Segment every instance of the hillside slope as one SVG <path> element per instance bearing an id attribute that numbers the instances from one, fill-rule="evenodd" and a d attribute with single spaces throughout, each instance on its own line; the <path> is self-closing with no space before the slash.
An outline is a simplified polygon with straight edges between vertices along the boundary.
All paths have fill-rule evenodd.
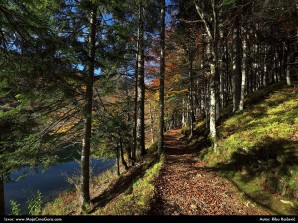
<path id="1" fill-rule="evenodd" d="M 274 213 L 281 214 L 298 214 L 298 141 L 298 88 L 290 88 L 279 84 L 258 91 L 253 94 L 246 100 L 246 104 L 244 112 L 228 116 L 224 115 L 218 128 L 219 138 L 219 148 L 216 153 L 210 148 L 204 148 L 200 153 L 200 158 L 207 162 L 209 166 L 215 170 L 220 172 L 234 183 L 237 187 L 258 204 L 269 209 Z M 224 113 L 229 114 L 231 109 L 230 107 Z M 202 129 L 202 123 L 197 126 Z"/>

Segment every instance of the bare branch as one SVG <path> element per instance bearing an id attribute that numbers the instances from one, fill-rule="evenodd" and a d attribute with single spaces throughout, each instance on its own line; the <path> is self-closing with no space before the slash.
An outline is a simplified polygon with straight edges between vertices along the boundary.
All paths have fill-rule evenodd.
<path id="1" fill-rule="evenodd" d="M 204 21 L 202 20 L 196 20 L 192 21 L 183 19 L 178 19 L 178 21 L 181 21 L 187 23 L 204 23 Z"/>
<path id="2" fill-rule="evenodd" d="M 201 18 L 204 24 L 207 34 L 211 40 L 212 38 L 213 40 L 213 37 L 209 26 L 207 22 L 207 16 L 203 10 L 201 8 L 198 3 L 198 1 L 194 0 L 194 2 L 197 12 Z"/>

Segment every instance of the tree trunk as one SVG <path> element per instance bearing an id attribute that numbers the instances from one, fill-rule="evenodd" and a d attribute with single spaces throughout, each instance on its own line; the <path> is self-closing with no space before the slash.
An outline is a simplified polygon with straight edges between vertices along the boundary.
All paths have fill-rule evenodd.
<path id="1" fill-rule="evenodd" d="M 290 43 L 289 40 L 286 48 L 287 49 L 286 52 L 286 81 L 288 86 L 290 86 L 292 84 L 291 81 L 291 77 L 290 73 L 291 75 L 290 68 L 291 59 L 290 55 L 291 55 Z"/>
<path id="2" fill-rule="evenodd" d="M 239 110 L 240 97 L 241 93 L 241 49 L 240 30 L 240 26 L 239 22 L 236 22 L 235 37 L 235 47 L 234 62 L 234 66 L 233 76 L 234 74 L 233 81 L 233 112 L 235 112 Z"/>
<path id="3" fill-rule="evenodd" d="M 124 153 L 123 144 L 121 136 L 120 137 L 120 145 L 121 159 L 122 165 L 124 166 L 125 170 L 128 170 L 129 168 L 126 162 L 124 157 Z"/>
<path id="4" fill-rule="evenodd" d="M 211 63 L 210 66 L 211 70 L 210 89 L 210 135 L 213 142 L 214 147 L 215 151 L 217 146 L 217 142 L 216 123 L 216 88 L 214 74 L 215 76 L 215 64 Z"/>
<path id="5" fill-rule="evenodd" d="M 132 159 L 132 164 L 133 166 L 136 161 L 136 157 L 137 141 L 137 104 L 138 86 L 138 81 L 137 83 L 138 77 L 138 54 L 139 50 L 137 45 L 136 65 L 135 66 L 135 75 L 134 92 L 134 116 L 133 114 L 134 121 L 133 134 L 133 138 L 132 155 L 131 153 Z"/>
<path id="6" fill-rule="evenodd" d="M 210 93 L 209 88 L 210 90 L 210 85 L 208 81 L 204 82 L 206 83 L 205 86 L 205 92 L 204 97 L 205 95 L 204 100 L 205 112 L 206 126 L 206 130 L 208 127 L 209 122 L 208 124 L 208 122 L 209 118 L 208 120 L 209 116 L 209 106 L 208 101 L 210 97 Z"/>
<path id="7" fill-rule="evenodd" d="M 117 168 L 117 174 L 119 177 L 121 173 L 120 172 L 120 160 L 119 147 L 117 147 L 116 150 L 116 154 Z"/>
<path id="8" fill-rule="evenodd" d="M 288 86 L 292 85 L 291 84 L 290 72 L 289 65 L 287 66 L 286 77 L 286 81 Z"/>
<path id="9" fill-rule="evenodd" d="M 210 135 L 213 142 L 213 147 L 216 152 L 217 150 L 217 144 L 216 121 L 216 89 L 217 87 L 215 81 L 217 77 L 218 73 L 218 69 L 216 65 L 218 61 L 218 40 L 219 36 L 218 23 L 218 6 L 216 2 L 212 0 L 212 25 L 208 22 L 206 18 L 207 16 L 204 11 L 199 5 L 199 1 L 194 1 L 197 13 L 199 14 L 205 27 L 205 30 L 207 34 L 208 39 L 208 43 L 207 50 L 209 51 L 210 63 L 210 112 L 209 110 L 210 118 Z"/>
<path id="10" fill-rule="evenodd" d="M 143 13 L 144 9 L 142 3 L 140 3 L 139 6 L 139 20 L 138 39 L 139 43 L 138 45 L 139 49 L 138 56 L 138 78 L 137 82 L 138 86 L 137 93 L 137 129 L 136 127 L 137 135 L 137 147 L 139 150 L 141 156 L 143 156 L 146 154 L 145 145 L 145 133 L 144 112 L 144 105 L 145 93 L 144 72 L 144 22 Z"/>
<path id="11" fill-rule="evenodd" d="M 160 81 L 159 98 L 160 110 L 159 125 L 159 129 L 158 148 L 158 155 L 160 156 L 163 151 L 164 131 L 164 86 L 165 66 L 165 11 L 166 9 L 165 0 L 161 0 L 161 22 L 160 45 L 161 50 L 160 53 Z"/>
<path id="12" fill-rule="evenodd" d="M 226 107 L 229 96 L 230 88 L 229 89 L 230 82 L 230 78 L 229 78 L 231 74 L 230 73 L 230 64 L 228 46 L 228 40 L 227 35 L 225 32 L 224 39 L 224 52 L 225 56 L 224 57 L 224 62 L 223 60 L 225 67 L 225 74 L 226 74 L 224 78 L 225 82 L 224 86 L 223 99 L 223 107 Z"/>
<path id="13" fill-rule="evenodd" d="M 213 47 L 217 44 L 214 40 L 214 42 L 210 42 L 210 40 L 209 40 L 207 48 L 208 50 L 208 54 L 212 55 L 211 56 L 210 67 L 210 88 L 209 86 L 210 93 L 210 97 L 209 116 L 209 122 L 210 136 L 213 143 L 213 147 L 216 152 L 217 149 L 217 141 L 216 122 L 216 86 L 216 79 L 217 71 L 216 67 L 217 55 L 216 49 Z"/>
<path id="14" fill-rule="evenodd" d="M 193 53 L 189 52 L 188 64 L 189 82 L 189 109 L 188 107 L 189 118 L 190 136 L 191 139 L 193 137 L 194 129 L 194 124 L 195 120 L 194 113 L 193 94 L 193 62 L 193 58 L 191 54 Z"/>
<path id="15" fill-rule="evenodd" d="M 89 56 L 88 73 L 86 79 L 86 92 L 85 96 L 84 117 L 84 124 L 83 137 L 81 156 L 81 166 L 80 193 L 81 207 L 81 211 L 86 211 L 86 206 L 90 202 L 89 185 L 89 181 L 90 175 L 89 170 L 90 162 L 89 158 L 90 158 L 91 133 L 92 117 L 92 111 L 93 89 L 93 83 L 95 60 L 96 26 L 97 8 L 98 7 L 94 6 L 91 12 L 90 25 L 90 32 L 89 41 L 90 47 Z"/>
<path id="16" fill-rule="evenodd" d="M 185 127 L 186 125 L 186 121 L 187 117 L 186 119 L 186 114 L 185 110 L 187 110 L 185 103 L 185 100 L 183 96 L 182 101 L 182 110 L 183 108 L 182 115 L 182 126 Z"/>
<path id="17" fill-rule="evenodd" d="M 132 166 L 137 160 L 137 154 L 136 156 L 138 144 L 137 135 L 137 127 L 138 127 L 137 123 L 138 105 L 138 83 L 139 67 L 139 63 L 140 45 L 140 22 L 140 15 L 139 16 L 138 21 L 138 25 L 137 44 L 136 62 L 135 67 L 135 79 L 134 102 L 134 119 L 133 138 L 132 157 Z M 140 14 L 140 12 L 138 13 Z"/>
<path id="18" fill-rule="evenodd" d="M 125 91 L 126 95 L 127 109 L 128 107 L 127 112 L 127 121 L 130 122 L 131 120 L 131 116 L 130 111 L 129 109 L 131 105 L 130 100 L 129 91 L 128 82 L 128 78 L 126 78 L 125 81 Z M 131 164 L 133 163 L 132 158 L 132 149 L 130 148 L 133 148 L 133 140 L 131 146 L 128 146 L 126 149 L 128 155 L 128 159 Z"/>
<path id="19" fill-rule="evenodd" d="M 242 65 L 242 69 L 241 86 L 241 94 L 239 106 L 239 111 L 243 111 L 244 105 L 245 90 L 246 84 L 246 77 L 247 59 L 247 33 L 245 32 L 243 32 L 243 37 L 244 35 L 243 42 L 243 50 Z"/>
<path id="20" fill-rule="evenodd" d="M 0 215 L 2 215 L 2 217 L 5 213 L 5 206 L 4 191 L 4 177 L 2 176 L 0 176 Z"/>
<path id="21" fill-rule="evenodd" d="M 154 116 L 153 112 L 154 112 L 152 108 L 151 102 L 149 100 L 149 105 L 150 121 L 150 126 L 151 138 L 152 136 L 151 141 L 151 143 L 154 143 Z"/>

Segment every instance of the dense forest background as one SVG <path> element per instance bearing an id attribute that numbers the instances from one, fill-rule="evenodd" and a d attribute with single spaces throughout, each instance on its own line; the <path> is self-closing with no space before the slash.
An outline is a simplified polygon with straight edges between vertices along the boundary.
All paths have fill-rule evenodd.
<path id="1" fill-rule="evenodd" d="M 122 165 L 126 170 L 140 162 L 146 155 L 150 146 L 155 143 L 159 156 L 164 152 L 164 132 L 177 127 L 183 127 L 190 139 L 195 136 L 196 123 L 203 120 L 206 130 L 205 135 L 211 143 L 210 147 L 216 155 L 220 151 L 218 127 L 221 120 L 228 115 L 226 108 L 230 107 L 232 113 L 242 114 L 245 109 L 245 99 L 255 92 L 278 82 L 284 82 L 289 86 L 294 86 L 298 79 L 297 67 L 298 63 L 298 5 L 296 0 L 210 0 L 206 1 L 190 0 L 155 1 L 151 0 L 101 0 L 43 0 L 0 0 L 0 154 L 0 214 L 4 214 L 4 183 L 9 180 L 12 172 L 25 166 L 33 168 L 41 164 L 46 168 L 54 164 L 60 158 L 56 155 L 59 150 L 66 149 L 71 153 L 74 147 L 79 149 L 81 158 L 80 194 L 81 212 L 87 211 L 90 200 L 90 156 L 116 158 L 118 166 Z"/>

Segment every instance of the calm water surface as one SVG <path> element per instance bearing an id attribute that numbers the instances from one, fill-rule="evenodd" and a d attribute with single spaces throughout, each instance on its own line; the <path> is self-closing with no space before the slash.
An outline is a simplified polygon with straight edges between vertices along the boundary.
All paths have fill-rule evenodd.
<path id="1" fill-rule="evenodd" d="M 6 214 L 10 214 L 11 210 L 10 204 L 9 200 L 13 200 L 20 204 L 21 210 L 26 210 L 27 204 L 27 198 L 30 192 L 37 193 L 37 191 L 40 191 L 44 202 L 52 200 L 60 193 L 63 191 L 68 190 L 74 187 L 67 181 L 67 177 L 70 177 L 74 175 L 79 175 L 80 170 L 80 166 L 78 162 L 74 161 L 69 161 L 71 162 L 57 164 L 56 166 L 51 167 L 47 170 L 43 172 L 40 166 L 37 173 L 32 173 L 22 180 L 13 182 L 9 182 L 5 184 L 4 190 L 5 198 L 5 210 Z M 96 175 L 106 170 L 111 168 L 114 164 L 116 160 L 107 160 L 105 161 L 101 160 L 91 159 L 91 165 L 93 168 L 93 173 Z M 24 173 L 25 169 L 22 169 L 12 174 L 12 179 L 16 179 Z"/>

